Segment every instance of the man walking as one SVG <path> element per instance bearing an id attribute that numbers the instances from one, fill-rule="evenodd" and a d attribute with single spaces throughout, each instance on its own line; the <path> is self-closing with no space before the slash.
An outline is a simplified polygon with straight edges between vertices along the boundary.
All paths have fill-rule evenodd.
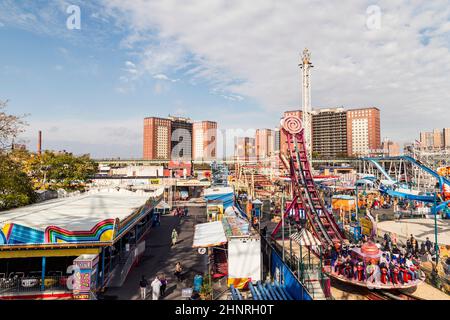
<path id="1" fill-rule="evenodd" d="M 429 252 L 427 253 L 431 253 L 432 243 L 429 239 L 430 238 L 426 237 L 426 243 L 425 241 L 426 250 Z"/>
<path id="2" fill-rule="evenodd" d="M 160 291 L 162 284 L 158 276 L 156 276 L 151 285 L 152 289 L 152 300 L 159 300 L 160 295 Z"/>
<path id="3" fill-rule="evenodd" d="M 142 275 L 139 285 L 140 285 L 140 289 L 141 299 L 144 300 L 145 300 L 146 296 L 146 291 L 148 284 L 148 283 L 144 275 Z"/>
<path id="4" fill-rule="evenodd" d="M 159 278 L 161 283 L 160 292 L 161 297 L 163 297 L 165 296 L 165 292 L 167 287 L 167 280 L 164 273 L 160 274 Z"/>

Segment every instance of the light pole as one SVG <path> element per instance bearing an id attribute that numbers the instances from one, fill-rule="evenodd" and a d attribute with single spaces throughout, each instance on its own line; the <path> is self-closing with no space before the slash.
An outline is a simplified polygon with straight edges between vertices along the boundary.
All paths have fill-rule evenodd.
<path id="1" fill-rule="evenodd" d="M 355 215 L 355 219 L 358 220 L 358 214 L 359 206 L 358 208 L 359 204 L 358 193 L 358 187 L 356 182 L 355 187 L 355 193 L 356 201 L 356 205 L 355 210 L 356 208 Z"/>
<path id="2" fill-rule="evenodd" d="M 438 213 L 437 206 L 437 193 L 440 192 L 440 189 L 437 189 L 434 194 L 433 210 L 434 214 L 434 223 L 435 243 L 435 247 L 436 261 L 435 265 L 437 270 L 438 265 L 439 261 L 439 254 L 438 237 L 437 218 Z M 441 185 L 442 179 L 443 178 L 440 178 L 439 185 Z"/>
<path id="3" fill-rule="evenodd" d="M 285 215 L 284 208 L 284 204 L 285 200 L 284 195 L 284 187 L 283 189 L 281 205 L 281 210 L 282 228 L 282 256 L 283 264 L 285 261 L 285 224 L 284 213 Z"/>

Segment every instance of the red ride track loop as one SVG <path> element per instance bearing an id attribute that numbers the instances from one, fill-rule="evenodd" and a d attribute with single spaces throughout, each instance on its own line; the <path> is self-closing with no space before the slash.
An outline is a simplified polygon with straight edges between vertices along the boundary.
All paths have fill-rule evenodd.
<path id="1" fill-rule="evenodd" d="M 308 223 L 309 227 L 316 237 L 322 242 L 322 246 L 332 245 L 337 242 L 342 243 L 346 238 L 336 223 L 331 213 L 327 211 L 321 199 L 314 183 L 311 167 L 307 156 L 306 147 L 303 130 L 294 130 L 290 133 L 289 126 L 287 131 L 285 125 L 281 132 L 287 137 L 289 164 L 287 168 L 290 172 L 293 195 L 293 200 L 283 214 L 286 218 L 293 209 L 294 217 L 297 222 L 300 220 L 300 210 L 304 210 Z M 275 237 L 279 230 L 282 222 L 280 222 L 272 232 L 272 237 Z M 286 161 L 282 162 L 286 165 Z M 297 129 L 296 125 L 293 126 Z"/>

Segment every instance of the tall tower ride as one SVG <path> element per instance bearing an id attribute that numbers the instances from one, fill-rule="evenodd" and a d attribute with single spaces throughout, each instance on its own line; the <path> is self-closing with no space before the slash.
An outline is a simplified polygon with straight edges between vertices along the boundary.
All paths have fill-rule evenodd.
<path id="1" fill-rule="evenodd" d="M 310 79 L 311 69 L 313 66 L 310 60 L 311 55 L 308 49 L 306 47 L 303 52 L 302 59 L 301 63 L 299 65 L 302 70 L 302 108 L 303 110 L 302 115 L 302 119 L 307 150 L 307 152 L 309 159 L 312 159 L 312 119 L 311 110 L 312 112 L 311 103 L 311 83 Z"/>

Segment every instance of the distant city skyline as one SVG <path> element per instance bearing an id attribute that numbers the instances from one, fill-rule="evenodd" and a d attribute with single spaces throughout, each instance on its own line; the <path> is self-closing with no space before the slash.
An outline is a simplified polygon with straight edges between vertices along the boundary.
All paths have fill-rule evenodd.
<path id="1" fill-rule="evenodd" d="M 43 149 L 69 150 L 75 153 L 88 153 L 97 158 L 111 157 L 142 158 L 142 118 L 149 116 L 165 117 L 169 114 L 218 122 L 219 129 L 254 130 L 261 128 L 275 128 L 282 111 L 300 109 L 300 71 L 298 67 L 301 52 L 308 46 L 314 65 L 311 76 L 312 106 L 355 108 L 374 105 L 381 110 L 381 135 L 401 144 L 419 139 L 419 131 L 448 127 L 450 116 L 447 111 L 450 98 L 448 83 L 450 71 L 449 8 L 445 2 L 412 3 L 406 0 L 394 2 L 379 1 L 380 25 L 367 24 L 371 17 L 367 10 L 372 1 L 342 1 L 336 4 L 325 1 L 265 1 L 257 4 L 228 1 L 195 1 L 187 3 L 176 1 L 107 1 L 55 0 L 46 2 L 5 0 L 0 3 L 0 37 L 6 45 L 0 51 L 0 100 L 10 100 L 8 111 L 15 114 L 28 113 L 29 126 L 23 137 L 31 150 L 36 150 L 38 130 L 43 130 Z M 68 29 L 68 5 L 80 6 L 80 28 Z M 218 157 L 223 152 L 218 145 Z"/>

